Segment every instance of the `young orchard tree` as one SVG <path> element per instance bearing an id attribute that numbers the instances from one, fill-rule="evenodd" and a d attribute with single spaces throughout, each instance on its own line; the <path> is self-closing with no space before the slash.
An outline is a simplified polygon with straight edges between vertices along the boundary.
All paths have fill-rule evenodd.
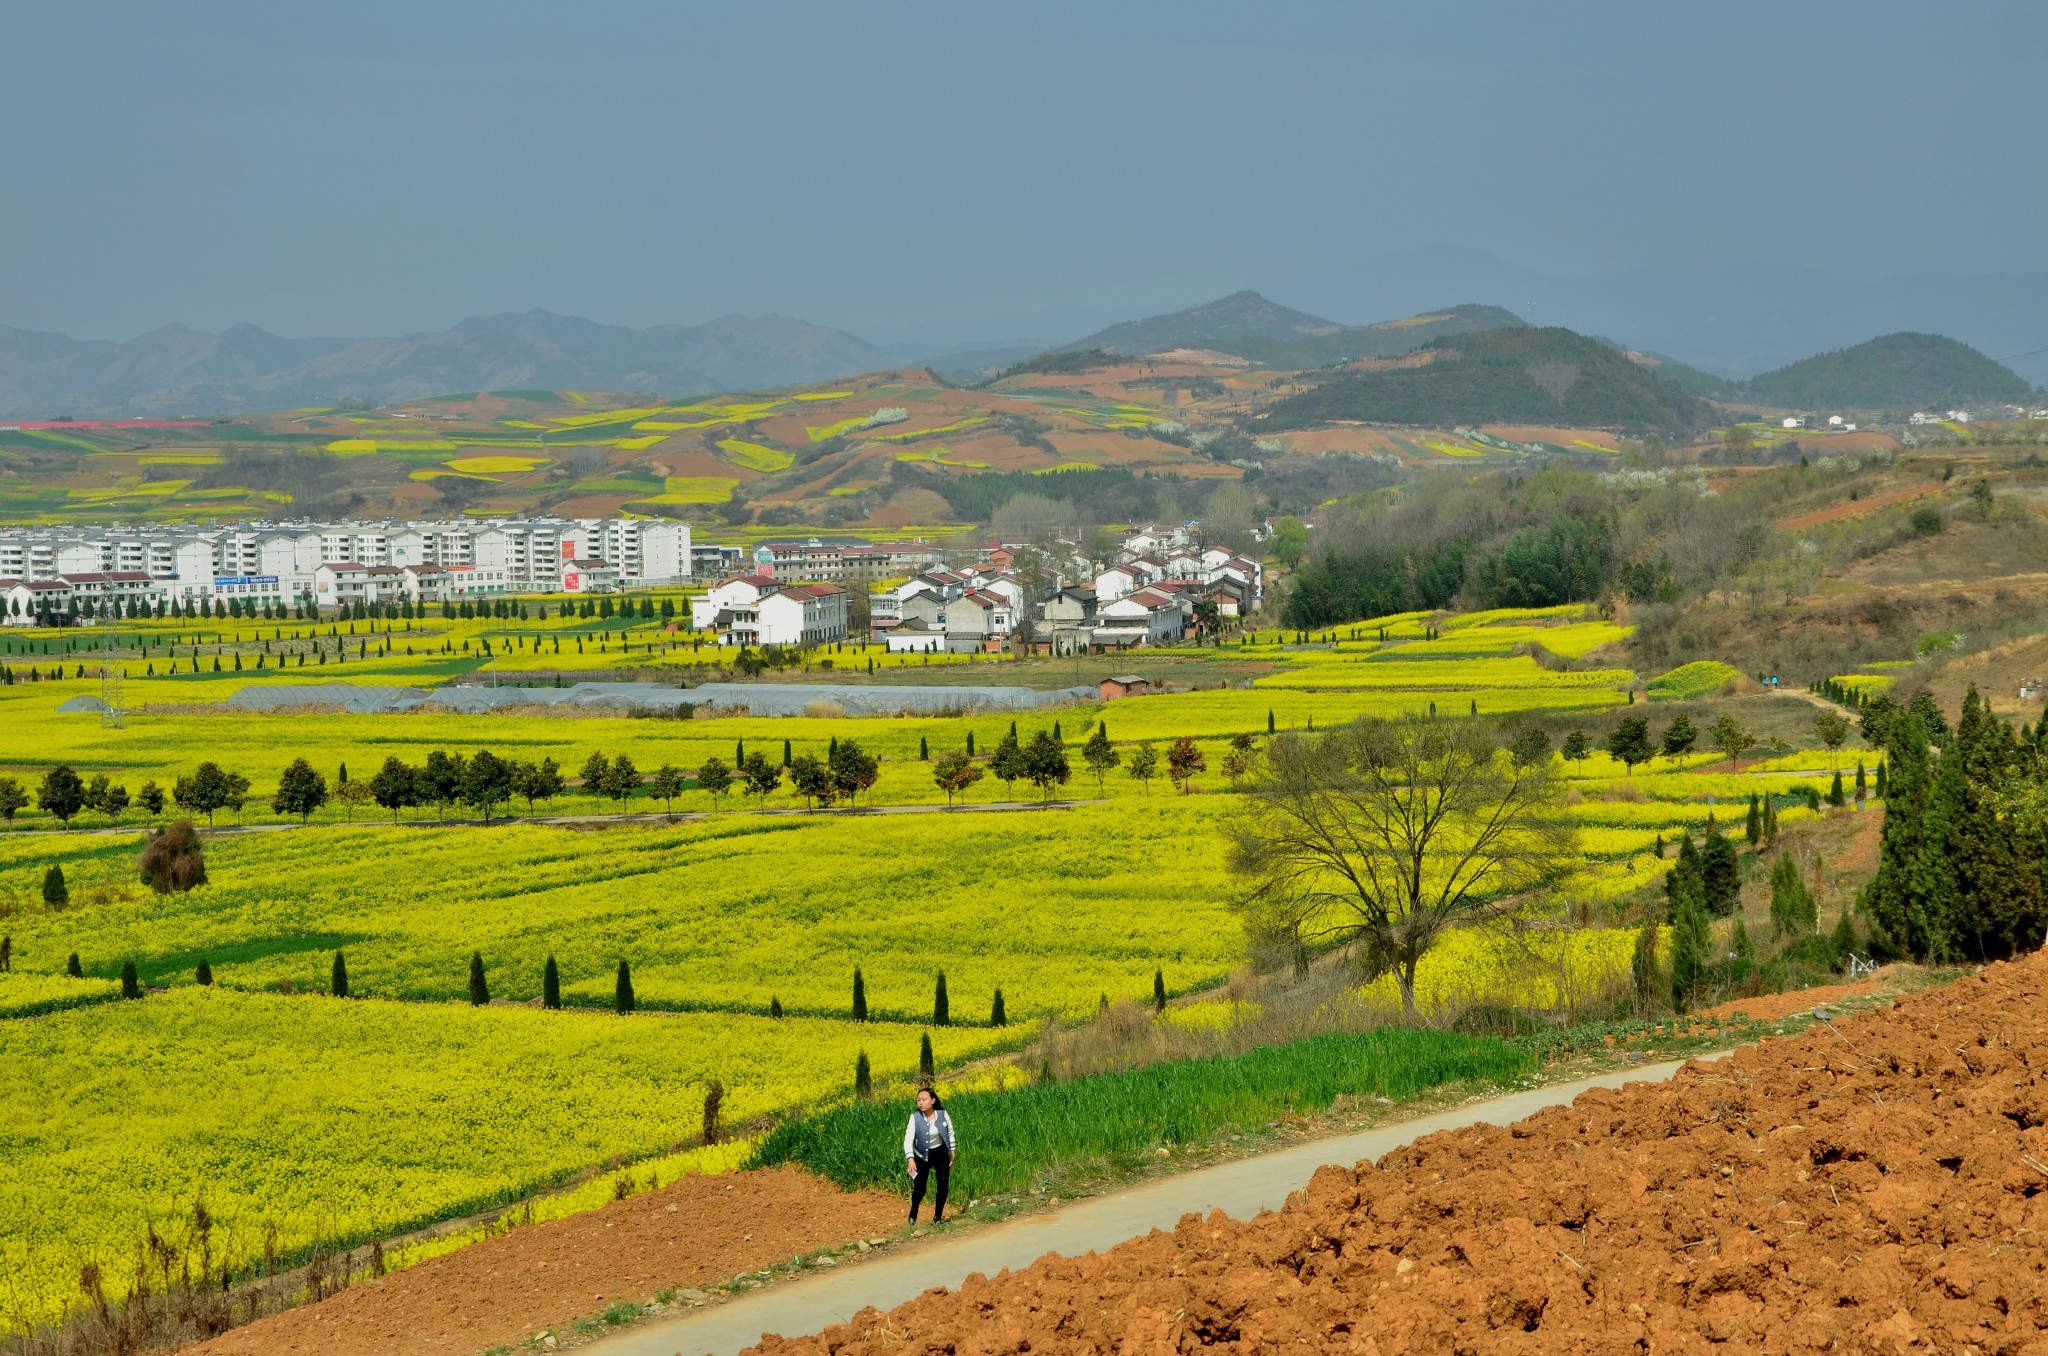
<path id="1" fill-rule="evenodd" d="M 1189 794 L 1192 777 L 1206 768 L 1206 759 L 1199 747 L 1191 737 L 1181 736 L 1168 749 L 1167 760 L 1169 777 L 1183 795 Z"/>
<path id="2" fill-rule="evenodd" d="M 1022 752 L 1021 759 L 1025 776 L 1040 789 L 1042 802 L 1047 801 L 1054 789 L 1065 784 L 1070 779 L 1070 764 L 1063 746 L 1050 732 L 1042 730 L 1035 734 Z"/>
<path id="3" fill-rule="evenodd" d="M 1817 712 L 1813 722 L 1814 735 L 1831 756 L 1831 770 L 1834 770 L 1833 759 L 1845 742 L 1850 729 L 1849 722 L 1839 713 L 1831 709 Z"/>
<path id="4" fill-rule="evenodd" d="M 715 809 L 722 805 L 723 800 L 732 790 L 735 779 L 732 772 L 723 761 L 713 756 L 700 765 L 697 774 L 698 787 L 710 795 Z"/>
<path id="5" fill-rule="evenodd" d="M 827 767 L 836 792 L 851 805 L 856 803 L 859 795 L 867 791 L 875 784 L 879 774 L 879 760 L 861 748 L 856 740 L 849 738 L 832 749 L 827 761 Z"/>
<path id="6" fill-rule="evenodd" d="M 1552 751 L 1549 737 L 1541 727 L 1531 722 L 1525 722 L 1514 727 L 1507 747 L 1509 755 L 1519 767 L 1527 768 L 1549 761 Z"/>
<path id="7" fill-rule="evenodd" d="M 303 758 L 297 758 L 281 773 L 279 785 L 270 806 L 275 814 L 299 814 L 302 824 L 327 801 L 328 795 L 327 780 Z"/>
<path id="8" fill-rule="evenodd" d="M 1590 742 L 1582 731 L 1574 729 L 1566 737 L 1560 750 L 1563 757 L 1580 765 L 1590 756 L 1592 749 Z"/>
<path id="9" fill-rule="evenodd" d="M 805 798 L 808 808 L 829 807 L 838 794 L 838 789 L 830 768 L 827 763 L 810 754 L 804 754 L 794 757 L 790 771 L 791 789 Z"/>
<path id="10" fill-rule="evenodd" d="M 527 800 L 530 813 L 537 803 L 550 800 L 562 793 L 564 782 L 558 763 L 551 756 L 543 758 L 539 764 L 524 760 L 516 766 L 513 775 L 513 792 Z"/>
<path id="11" fill-rule="evenodd" d="M 1698 731 L 1689 716 L 1681 712 L 1665 728 L 1661 741 L 1661 751 L 1664 757 L 1675 765 L 1694 748 L 1698 738 Z"/>
<path id="12" fill-rule="evenodd" d="M 684 778 L 682 772 L 671 764 L 663 764 L 653 775 L 648 785 L 650 797 L 663 800 L 668 814 L 673 815 L 673 799 L 684 790 Z"/>
<path id="13" fill-rule="evenodd" d="M 346 817 L 352 822 L 354 812 L 372 798 L 373 794 L 369 785 L 360 779 L 340 783 L 333 791 L 333 797 L 343 805 Z"/>
<path id="14" fill-rule="evenodd" d="M 1098 796 L 1105 795 L 1104 782 L 1109 771 L 1120 764 L 1121 756 L 1106 734 L 1106 723 L 1098 722 L 1082 749 L 1082 761 L 1098 779 Z"/>
<path id="15" fill-rule="evenodd" d="M 421 770 L 415 779 L 415 792 L 424 801 L 437 807 L 443 819 L 447 816 L 448 808 L 459 801 L 465 762 L 461 755 L 451 755 L 441 749 L 429 753 Z"/>
<path id="16" fill-rule="evenodd" d="M 1149 782 L 1158 773 L 1158 752 L 1150 742 L 1140 742 L 1130 753 L 1126 767 L 1127 774 L 1139 781 L 1149 794 Z"/>
<path id="17" fill-rule="evenodd" d="M 983 770 L 964 750 L 955 750 L 939 757 L 933 764 L 934 781 L 946 793 L 949 808 L 953 806 L 956 796 L 963 794 L 984 775 Z"/>
<path id="18" fill-rule="evenodd" d="M 18 781 L 11 777 L 0 777 L 0 818 L 10 822 L 14 819 L 16 813 L 28 805 L 28 796 Z"/>
<path id="19" fill-rule="evenodd" d="M 1732 769 L 1739 767 L 1739 756 L 1755 743 L 1754 736 L 1731 714 L 1723 713 L 1708 730 L 1708 739 L 1715 748 L 1728 757 Z"/>
<path id="20" fill-rule="evenodd" d="M 1230 868 L 1249 883 L 1247 910 L 1283 907 L 1298 910 L 1303 936 L 1340 938 L 1356 946 L 1368 976 L 1394 975 L 1409 1019 L 1416 1015 L 1414 984 L 1418 963 L 1448 928 L 1500 917 L 1517 907 L 1516 897 L 1558 879 L 1578 860 L 1576 834 L 1563 809 L 1563 788 L 1548 762 L 1523 768 L 1503 753 L 1478 721 L 1365 718 L 1319 737 L 1286 735 L 1272 743 L 1263 773 L 1249 786 L 1250 810 L 1233 836 Z"/>
<path id="21" fill-rule="evenodd" d="M 381 768 L 369 782 L 370 791 L 379 806 L 391 812 L 394 824 L 401 808 L 418 803 L 415 790 L 416 771 L 395 756 L 387 756 Z"/>
<path id="22" fill-rule="evenodd" d="M 514 769 L 512 764 L 487 750 L 480 750 L 464 765 L 459 784 L 458 793 L 462 802 L 481 813 L 486 824 L 490 822 L 492 810 L 497 804 L 508 803 L 514 794 Z"/>
<path id="23" fill-rule="evenodd" d="M 614 758 L 602 781 L 601 788 L 605 794 L 615 801 L 623 813 L 627 800 L 638 790 L 642 783 L 637 769 L 626 754 L 621 753 Z"/>
<path id="24" fill-rule="evenodd" d="M 57 765 L 44 774 L 38 792 L 38 806 L 65 825 L 86 806 L 86 787 L 74 770 L 66 765 Z"/>
<path id="25" fill-rule="evenodd" d="M 593 751 L 581 769 L 580 780 L 583 792 L 601 802 L 608 796 L 605 788 L 611 763 L 601 751 Z"/>
<path id="26" fill-rule="evenodd" d="M 741 766 L 747 793 L 754 796 L 757 801 L 757 808 L 764 806 L 766 797 L 778 789 L 782 780 L 782 768 L 758 750 L 746 756 Z"/>
<path id="27" fill-rule="evenodd" d="M 238 774 L 226 772 L 210 760 L 199 764 L 190 776 L 178 778 L 173 787 L 173 799 L 180 808 L 206 815 L 210 825 L 217 810 L 228 808 L 239 810 L 248 793 L 248 779 Z"/>
<path id="28" fill-rule="evenodd" d="M 1636 765 L 1649 761 L 1656 753 L 1649 736 L 1647 716 L 1631 715 L 1622 718 L 1605 744 L 1607 750 L 1617 761 L 1622 761 L 1631 774 Z"/>
<path id="29" fill-rule="evenodd" d="M 1005 799 L 1010 798 L 1013 783 L 1026 775 L 1021 749 L 1013 721 L 1011 728 L 1002 739 L 988 761 L 988 770 L 1005 783 Z"/>

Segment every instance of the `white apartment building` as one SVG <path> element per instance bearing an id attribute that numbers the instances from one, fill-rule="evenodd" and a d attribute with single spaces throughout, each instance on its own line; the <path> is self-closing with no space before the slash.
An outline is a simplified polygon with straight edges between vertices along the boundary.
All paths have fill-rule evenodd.
<path id="1" fill-rule="evenodd" d="M 561 592 L 565 561 L 600 558 L 616 571 L 618 588 L 627 589 L 689 582 L 693 552 L 689 525 L 667 519 L 508 519 L 500 520 L 273 522 L 207 527 L 160 524 L 128 524 L 0 527 L 0 578 L 47 583 L 67 574 L 143 572 L 159 583 L 164 597 L 182 604 L 277 594 L 286 605 L 318 593 L 316 574 L 323 565 L 405 568 L 430 564 L 452 572 L 446 587 L 451 595 Z"/>

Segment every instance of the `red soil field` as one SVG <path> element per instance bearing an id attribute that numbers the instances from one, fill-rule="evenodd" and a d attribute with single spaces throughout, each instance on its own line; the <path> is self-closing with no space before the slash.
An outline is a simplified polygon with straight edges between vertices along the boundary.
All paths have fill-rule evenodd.
<path id="1" fill-rule="evenodd" d="M 781 1168 L 709 1177 L 684 1177 L 671 1185 L 560 1220 L 524 1226 L 299 1308 L 268 1317 L 186 1350 L 197 1356 L 412 1356 L 422 1352 L 468 1353 L 509 1346 L 540 1330 L 561 1331 L 577 1317 L 595 1315 L 616 1299 L 646 1302 L 662 1287 L 701 1288 L 823 1247 L 881 1235 L 900 1227 L 905 1207 L 900 1199 L 874 1192 L 850 1194 L 795 1168 Z"/>
<path id="2" fill-rule="evenodd" d="M 1596 1091 L 1511 1126 L 1441 1132 L 1356 1169 L 1327 1166 L 1283 1209 L 1245 1222 L 1195 1215 L 1100 1255 L 1050 1260 L 920 1297 L 885 1315 L 871 1308 L 815 1337 L 763 1340 L 759 1356 L 900 1356 L 904 1353 L 1171 1353 L 1228 1345 L 1239 1351 L 1394 1353 L 1953 1352 L 2040 1356 L 2048 1347 L 2048 965 L 2038 955 L 1865 1014 L 1683 1068 L 1672 1082 Z"/>
<path id="3" fill-rule="evenodd" d="M 1820 510 L 1779 521 L 1780 529 L 1793 531 L 1853 517 L 1887 506 L 1940 493 L 1942 487 L 1938 484 L 1905 487 L 1849 501 Z"/>

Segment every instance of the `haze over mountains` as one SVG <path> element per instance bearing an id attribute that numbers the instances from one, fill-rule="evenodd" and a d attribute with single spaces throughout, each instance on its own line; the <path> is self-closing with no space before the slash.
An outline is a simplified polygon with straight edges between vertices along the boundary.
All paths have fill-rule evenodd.
<path id="1" fill-rule="evenodd" d="M 1775 283 L 1757 273 L 1672 272 L 1623 284 L 1568 285 L 1516 272 L 1496 260 L 1446 252 L 1364 272 L 1374 280 L 1296 278 L 1289 287 L 1325 289 L 1337 300 L 1399 318 L 1352 326 L 1241 291 L 1202 305 L 1112 324 L 1068 342 L 1035 342 L 1017 331 L 1080 322 L 1088 312 L 1050 312 L 1019 320 L 935 326 L 922 343 L 900 328 L 887 344 L 789 317 L 731 315 L 701 324 L 634 329 L 536 310 L 469 318 L 445 331 L 390 338 L 284 338 L 243 323 L 216 335 L 171 324 L 122 344 L 0 327 L 0 418 L 210 415 L 364 399 L 381 404 L 453 392 L 514 389 L 604 390 L 678 397 L 824 381 L 897 367 L 927 366 L 956 381 L 971 381 L 1039 352 L 1101 349 L 1128 356 L 1177 348 L 1214 348 L 1280 370 L 1310 370 L 1365 359 L 1396 357 L 1455 335 L 1525 327 L 1525 317 L 1495 304 L 1439 305 L 1460 278 L 1479 278 L 1492 295 L 1564 298 L 1556 307 L 1536 297 L 1517 303 L 1548 325 L 1563 325 L 1666 357 L 1664 372 L 1696 395 L 1868 408 L 1937 403 L 1941 398 L 2026 401 L 2030 374 L 2048 375 L 2048 356 L 2025 354 L 2007 370 L 1930 323 L 1927 334 L 1886 335 L 1889 347 L 1776 380 L 1775 369 L 1883 335 L 1878 316 L 1942 314 L 1975 322 L 2013 345 L 2039 337 L 2048 305 L 2048 275 L 1988 281 L 1896 279 L 1863 293 L 1809 270 L 1780 271 Z"/>

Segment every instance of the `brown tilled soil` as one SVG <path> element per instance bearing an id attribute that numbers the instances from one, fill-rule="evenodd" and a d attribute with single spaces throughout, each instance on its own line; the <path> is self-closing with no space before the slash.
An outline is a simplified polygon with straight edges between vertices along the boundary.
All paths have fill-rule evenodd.
<path id="1" fill-rule="evenodd" d="M 764 1340 L 761 1356 L 911 1356 L 916 1353 L 1167 1353 L 1229 1343 L 1242 1351 L 1603 1353 L 1856 1351 L 2048 1354 L 2048 964 L 2036 956 L 1802 1035 L 1743 1049 L 1722 1063 L 1689 1065 L 1673 1082 L 1594 1092 L 1510 1127 L 1443 1132 L 1354 1170 L 1326 1166 L 1285 1208 L 1246 1222 L 1194 1216 L 1099 1256 L 1053 1260 L 921 1297 L 885 1315 L 872 1308 L 814 1338 Z"/>
<path id="2" fill-rule="evenodd" d="M 781 1168 L 710 1177 L 690 1177 L 584 1214 L 522 1227 L 302 1307 L 265 1318 L 188 1350 L 201 1356 L 411 1356 L 426 1352 L 461 1356 L 510 1344 L 540 1330 L 561 1331 L 576 1318 L 595 1315 L 615 1300 L 648 1301 L 662 1288 L 702 1288 L 804 1253 L 893 1230 L 901 1224 L 905 1206 L 898 1198 L 872 1192 L 849 1194 L 796 1168 Z"/>

